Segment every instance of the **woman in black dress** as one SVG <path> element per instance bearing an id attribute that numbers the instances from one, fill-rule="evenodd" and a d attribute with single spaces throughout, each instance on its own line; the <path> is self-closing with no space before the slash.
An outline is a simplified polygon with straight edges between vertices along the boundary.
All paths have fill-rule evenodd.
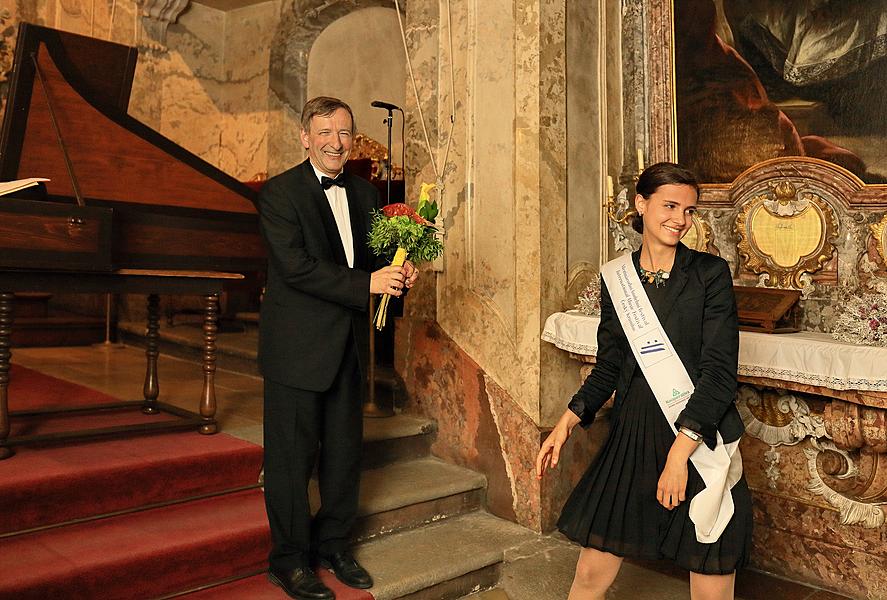
<path id="1" fill-rule="evenodd" d="M 740 439 L 744 425 L 734 405 L 738 351 L 738 326 L 730 269 L 722 258 L 688 249 L 679 241 L 690 228 L 699 190 L 693 174 L 674 163 L 658 163 L 643 171 L 637 184 L 635 229 L 642 233 L 642 248 L 631 256 L 649 300 L 696 389 L 674 424 L 679 433 L 675 435 L 634 358 L 605 284 L 601 285 L 601 317 L 595 366 L 538 452 L 536 470 L 540 480 L 546 467 L 556 467 L 562 446 L 576 425 L 590 426 L 598 409 L 615 393 L 610 435 L 565 505 L 557 528 L 582 547 L 569 600 L 602 600 L 617 574 L 623 558 L 651 559 L 668 558 L 689 571 L 692 600 L 732 599 L 735 571 L 747 562 L 752 530 L 751 500 L 744 476 L 731 489 L 735 513 L 715 543 L 699 543 L 688 511 L 691 499 L 706 486 L 689 458 L 701 442 L 714 450 L 719 432 L 725 444 Z"/>

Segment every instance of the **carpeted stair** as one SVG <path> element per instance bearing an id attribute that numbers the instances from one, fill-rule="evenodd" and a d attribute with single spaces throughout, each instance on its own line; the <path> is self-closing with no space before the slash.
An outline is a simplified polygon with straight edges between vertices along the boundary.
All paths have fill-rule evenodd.
<path id="1" fill-rule="evenodd" d="M 260 571 L 264 566 L 270 541 L 258 479 L 262 458 L 262 447 L 225 435 L 203 436 L 192 431 L 52 445 L 16 447 L 16 455 L 0 464 L 0 599 L 89 598 L 153 598 Z M 87 388 L 17 366 L 13 367 L 10 390 L 11 411 L 52 406 L 112 403 L 115 399 Z M 13 434 L 26 430 L 65 429 L 65 418 L 13 419 Z M 95 417 L 111 423 L 152 418 L 135 411 L 110 411 L 91 416 L 73 415 L 73 421 Z"/>
<path id="2" fill-rule="evenodd" d="M 0 600 L 48 598 L 166 598 L 248 600 L 285 599 L 283 592 L 268 582 L 265 573 L 269 539 L 262 495 L 257 480 L 261 465 L 261 447 L 223 434 L 204 436 L 192 431 L 98 440 L 73 444 L 16 447 L 16 455 L 0 464 Z M 458 598 L 474 590 L 488 588 L 497 583 L 505 551 L 533 538 L 532 532 L 482 512 L 486 480 L 480 475 L 429 456 L 434 424 L 421 418 L 401 416 L 366 420 L 364 446 L 365 461 L 355 553 L 377 579 L 371 593 L 341 586 L 325 569 L 319 573 L 341 600 Z M 90 404 L 114 400 L 93 390 L 15 366 L 10 394 L 13 410 L 55 405 Z M 39 418 L 29 421 L 14 419 L 12 428 L 48 426 Z"/>

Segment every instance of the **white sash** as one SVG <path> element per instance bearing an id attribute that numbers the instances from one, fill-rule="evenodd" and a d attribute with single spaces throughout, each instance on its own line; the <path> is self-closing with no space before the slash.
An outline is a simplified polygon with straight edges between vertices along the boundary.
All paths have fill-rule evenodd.
<path id="1" fill-rule="evenodd" d="M 601 272 L 621 324 L 633 353 L 671 428 L 678 435 L 674 423 L 694 391 L 694 387 L 685 367 L 676 353 L 655 312 L 643 288 L 629 253 L 602 265 Z M 715 450 L 710 450 L 704 443 L 699 445 L 689 458 L 707 486 L 693 498 L 690 504 L 689 515 L 695 526 L 697 540 L 702 543 L 717 542 L 733 515 L 734 507 L 730 490 L 742 475 L 742 463 L 737 441 L 725 444 L 718 431 Z"/>

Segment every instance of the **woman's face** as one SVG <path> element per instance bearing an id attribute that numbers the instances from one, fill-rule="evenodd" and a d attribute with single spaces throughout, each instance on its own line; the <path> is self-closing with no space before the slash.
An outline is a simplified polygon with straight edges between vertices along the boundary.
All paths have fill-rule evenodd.
<path id="1" fill-rule="evenodd" d="M 667 184 L 660 186 L 647 200 L 640 195 L 636 197 L 635 204 L 643 219 L 643 242 L 675 247 L 692 225 L 692 215 L 696 212 L 697 198 L 696 190 L 691 186 L 683 184 Z"/>

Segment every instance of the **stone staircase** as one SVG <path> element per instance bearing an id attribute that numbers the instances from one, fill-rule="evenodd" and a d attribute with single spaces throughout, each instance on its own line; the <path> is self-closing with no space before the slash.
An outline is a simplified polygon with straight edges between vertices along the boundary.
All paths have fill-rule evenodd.
<path id="1" fill-rule="evenodd" d="M 513 523 L 494 517 L 483 510 L 486 479 L 476 472 L 438 460 L 429 453 L 435 430 L 433 421 L 404 415 L 389 418 L 365 420 L 364 457 L 358 524 L 355 533 L 355 554 L 373 575 L 377 585 L 370 591 L 376 600 L 408 599 L 412 600 L 458 598 L 493 587 L 498 583 L 506 550 L 539 538 L 536 534 Z M 247 579 L 229 582 L 184 596 L 193 600 L 209 598 L 282 598 L 278 589 L 269 584 L 262 573 Z M 313 503 L 317 503 L 316 481 L 309 491 Z"/>

